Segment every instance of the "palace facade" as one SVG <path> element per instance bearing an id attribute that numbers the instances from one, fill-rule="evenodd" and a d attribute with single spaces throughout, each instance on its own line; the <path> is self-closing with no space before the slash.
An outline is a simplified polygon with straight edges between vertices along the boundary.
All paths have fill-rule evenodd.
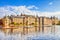
<path id="1" fill-rule="evenodd" d="M 17 33 L 15 32 L 24 34 L 27 33 L 38 32 L 42 32 L 48 28 L 44 28 L 45 26 L 49 26 L 48 27 L 53 25 L 51 24 L 57 24 L 58 23 L 58 19 L 57 18 L 53 18 L 52 16 L 52 18 L 46 17 L 41 17 L 29 15 L 22 14 L 20 15 L 16 15 L 18 16 L 13 15 L 9 16 L 6 16 L 1 19 L 3 24 L 3 27 L 1 27 L 6 29 L 4 29 L 6 33 L 7 32 L 9 32 L 13 33 L 11 32 Z"/>

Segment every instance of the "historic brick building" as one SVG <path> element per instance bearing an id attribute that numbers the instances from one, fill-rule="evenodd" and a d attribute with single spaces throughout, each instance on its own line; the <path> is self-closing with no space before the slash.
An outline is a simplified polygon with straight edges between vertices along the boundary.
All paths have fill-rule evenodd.
<path id="1" fill-rule="evenodd" d="M 25 33 L 23 34 L 27 33 L 38 32 L 44 32 L 44 30 L 48 29 L 44 27 L 47 26 L 51 26 L 54 22 L 55 21 L 59 19 L 57 19 L 55 20 L 48 17 L 41 17 L 29 15 L 21 14 L 22 15 L 13 16 L 15 15 L 8 16 L 4 16 L 6 17 L 2 18 L 3 23 L 3 27 L 9 29 L 7 32 L 12 32 L 17 33 L 15 32 Z"/>

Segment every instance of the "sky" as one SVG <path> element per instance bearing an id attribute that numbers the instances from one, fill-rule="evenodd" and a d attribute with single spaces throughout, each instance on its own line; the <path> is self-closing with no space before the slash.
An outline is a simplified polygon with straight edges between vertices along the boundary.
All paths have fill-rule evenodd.
<path id="1" fill-rule="evenodd" d="M 55 16 L 60 18 L 60 0 L 0 0 L 0 17 L 3 17 L 5 15 L 16 15 L 16 14 L 20 15 L 22 13 L 30 15 L 35 15 L 42 16 L 46 16 L 50 17 L 51 16 Z"/>

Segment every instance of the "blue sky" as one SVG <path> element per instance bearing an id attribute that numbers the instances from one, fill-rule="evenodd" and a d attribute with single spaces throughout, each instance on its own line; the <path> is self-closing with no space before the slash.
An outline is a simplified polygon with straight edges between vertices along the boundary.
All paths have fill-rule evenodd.
<path id="1" fill-rule="evenodd" d="M 48 11 L 52 12 L 56 11 L 60 11 L 60 0 L 0 0 L 0 6 L 10 6 L 8 5 L 13 6 L 17 6 L 26 5 L 24 6 L 34 5 L 38 7 L 39 9 L 37 10 L 42 11 Z"/>
<path id="2" fill-rule="evenodd" d="M 6 15 L 12 15 L 12 13 L 15 14 L 19 14 L 23 13 L 36 15 L 36 14 L 40 16 L 42 15 L 43 16 L 56 16 L 60 18 L 60 0 L 0 0 L 0 17 L 4 16 L 4 15 L 8 14 Z M 1 15 L 2 15 L 3 16 L 1 16 Z"/>

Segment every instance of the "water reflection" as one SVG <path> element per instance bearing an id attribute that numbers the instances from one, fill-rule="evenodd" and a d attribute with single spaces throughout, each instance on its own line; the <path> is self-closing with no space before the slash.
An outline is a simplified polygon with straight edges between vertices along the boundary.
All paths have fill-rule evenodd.
<path id="1" fill-rule="evenodd" d="M 17 34 L 17 33 L 16 34 L 5 34 L 3 31 L 0 31 L 0 40 L 60 40 L 60 26 L 55 26 L 55 28 L 49 27 L 48 28 L 46 27 L 44 33 L 41 33 L 41 32 L 35 32 L 36 33 L 26 34 L 27 35 Z M 47 28 L 47 29 L 46 29 Z"/>

